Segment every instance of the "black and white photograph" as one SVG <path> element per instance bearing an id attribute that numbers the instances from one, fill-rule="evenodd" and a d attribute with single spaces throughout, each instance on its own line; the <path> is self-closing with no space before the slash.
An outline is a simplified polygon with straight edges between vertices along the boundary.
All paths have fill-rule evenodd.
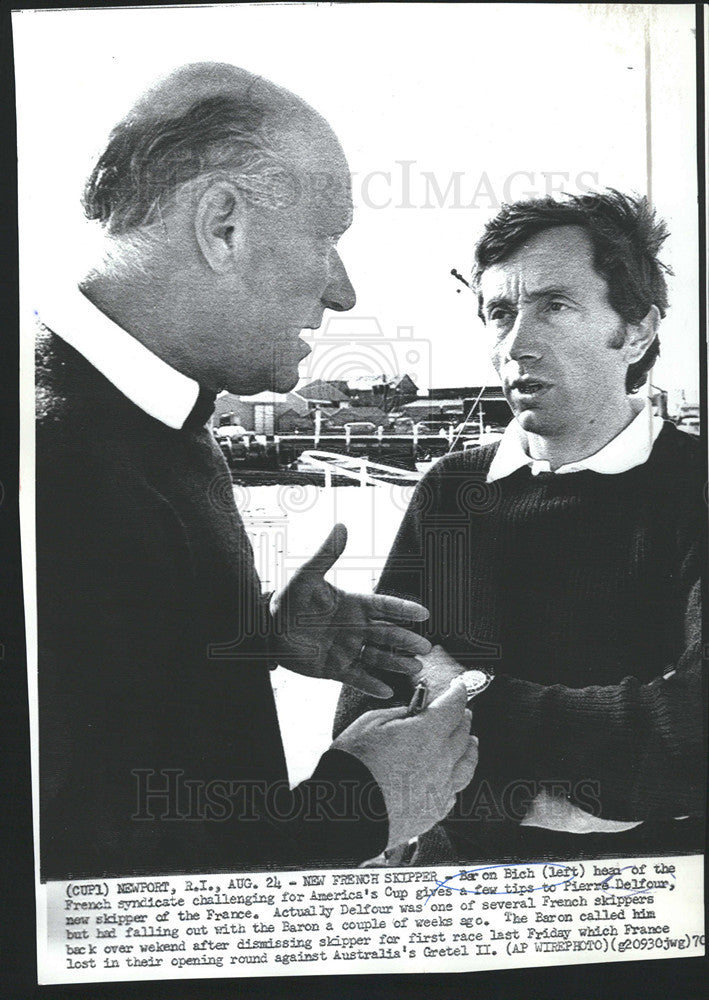
<path id="1" fill-rule="evenodd" d="M 12 19 L 17 111 L 20 278 L 20 510 L 30 716 L 39 983 L 95 983 L 177 978 L 452 972 L 703 956 L 706 753 L 701 581 L 707 553 L 706 423 L 702 405 L 696 8 L 679 4 L 285 4 L 15 10 Z"/>

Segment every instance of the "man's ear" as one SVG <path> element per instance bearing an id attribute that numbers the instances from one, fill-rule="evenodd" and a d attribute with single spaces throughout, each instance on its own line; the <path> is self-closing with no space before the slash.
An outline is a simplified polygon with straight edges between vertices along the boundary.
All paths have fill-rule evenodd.
<path id="1" fill-rule="evenodd" d="M 209 185 L 204 191 L 199 199 L 195 215 L 195 233 L 198 245 L 208 266 L 217 273 L 224 273 L 232 269 L 239 258 L 243 237 L 244 214 L 239 189 L 228 180 L 219 180 Z"/>
<path id="2" fill-rule="evenodd" d="M 622 348 L 626 363 L 630 365 L 640 360 L 657 337 L 661 318 L 657 306 L 653 304 L 645 317 L 637 324 L 627 324 L 625 341 Z"/>

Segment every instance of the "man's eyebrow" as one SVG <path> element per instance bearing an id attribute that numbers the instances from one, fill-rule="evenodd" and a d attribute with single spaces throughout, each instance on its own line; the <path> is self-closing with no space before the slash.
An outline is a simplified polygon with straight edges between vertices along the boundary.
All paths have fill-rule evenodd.
<path id="1" fill-rule="evenodd" d="M 510 298 L 503 296 L 496 296 L 487 301 L 483 300 L 483 307 L 485 311 L 489 311 L 500 306 L 505 307 L 515 306 L 515 302 Z"/>
<path id="2" fill-rule="evenodd" d="M 571 294 L 569 288 L 559 285 L 552 285 L 543 287 L 522 295 L 522 301 L 535 301 L 555 295 L 561 295 L 574 301 L 574 297 Z M 515 306 L 517 301 L 505 296 L 495 296 L 488 301 L 483 303 L 483 308 L 487 311 L 497 307 L 506 307 Z"/>
<path id="3" fill-rule="evenodd" d="M 568 298 L 573 298 L 570 288 L 561 285 L 550 285 L 535 290 L 523 296 L 526 300 L 535 301 L 541 298 L 548 297 L 554 295 L 562 295 Z"/>

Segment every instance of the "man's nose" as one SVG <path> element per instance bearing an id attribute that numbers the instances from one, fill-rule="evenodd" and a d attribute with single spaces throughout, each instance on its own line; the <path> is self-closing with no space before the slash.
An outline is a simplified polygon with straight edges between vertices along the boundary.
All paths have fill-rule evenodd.
<path id="1" fill-rule="evenodd" d="M 520 361 L 526 359 L 539 359 L 541 352 L 538 337 L 537 326 L 532 315 L 521 309 L 516 316 L 514 324 L 505 338 L 504 345 L 505 358 L 515 361 Z"/>
<path id="2" fill-rule="evenodd" d="M 336 311 L 347 311 L 353 308 L 356 302 L 356 294 L 340 256 L 335 253 L 335 259 L 331 270 L 330 279 L 321 299 L 326 308 Z"/>

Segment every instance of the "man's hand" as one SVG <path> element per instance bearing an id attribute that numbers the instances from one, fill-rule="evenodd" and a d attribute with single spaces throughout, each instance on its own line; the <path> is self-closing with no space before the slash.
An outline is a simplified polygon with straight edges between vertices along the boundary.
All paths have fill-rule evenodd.
<path id="1" fill-rule="evenodd" d="M 432 646 L 430 653 L 419 657 L 421 664 L 421 672 L 416 682 L 425 681 L 428 688 L 430 697 L 435 697 L 447 690 L 452 681 L 464 672 L 465 668 L 456 660 L 440 645 Z"/>
<path id="2" fill-rule="evenodd" d="M 454 805 L 456 793 L 466 787 L 474 775 L 478 757 L 478 740 L 470 735 L 471 713 L 466 708 L 466 689 L 462 682 L 455 681 L 419 715 L 407 717 L 405 708 L 379 709 L 365 713 L 340 734 L 332 746 L 352 754 L 364 763 L 382 789 L 389 819 L 389 849 L 425 832 L 445 817 Z"/>
<path id="3" fill-rule="evenodd" d="M 369 670 L 383 670 L 416 676 L 421 668 L 416 656 L 425 655 L 432 649 L 429 641 L 402 626 L 426 620 L 429 612 L 419 604 L 390 596 L 349 594 L 331 585 L 323 578 L 345 549 L 348 534 L 344 525 L 337 524 L 317 553 L 301 567 L 283 590 L 271 598 L 270 610 L 274 620 L 275 653 L 281 664 L 303 675 L 338 680 L 375 697 L 388 698 L 393 693 L 387 684 L 369 674 Z"/>

